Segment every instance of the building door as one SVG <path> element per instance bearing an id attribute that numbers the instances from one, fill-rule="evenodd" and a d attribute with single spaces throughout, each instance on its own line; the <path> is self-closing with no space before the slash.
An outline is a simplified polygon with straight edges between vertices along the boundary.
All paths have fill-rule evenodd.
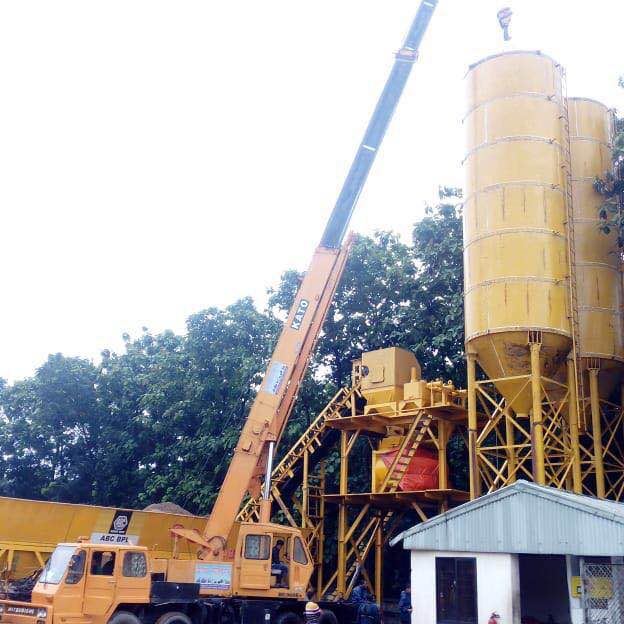
<path id="1" fill-rule="evenodd" d="M 436 580 L 437 624 L 477 624 L 477 606 L 476 559 L 465 557 L 436 557 Z"/>

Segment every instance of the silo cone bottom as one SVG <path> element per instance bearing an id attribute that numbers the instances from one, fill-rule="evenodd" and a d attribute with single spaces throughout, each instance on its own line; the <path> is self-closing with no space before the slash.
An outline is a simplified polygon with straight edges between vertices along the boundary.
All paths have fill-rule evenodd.
<path id="1" fill-rule="evenodd" d="M 617 388 L 619 394 L 620 385 L 624 376 L 624 363 L 617 360 L 599 359 L 598 390 L 599 397 L 601 401 L 611 401 L 617 404 L 620 403 L 621 397 L 613 395 Z M 584 357 L 582 359 L 582 368 L 584 388 L 589 388 L 589 366 L 591 361 Z"/>
<path id="2" fill-rule="evenodd" d="M 508 406 L 517 414 L 527 414 L 531 411 L 533 400 L 531 381 L 531 361 L 527 330 L 522 331 L 504 331 L 483 335 L 469 340 L 470 350 L 476 352 L 479 364 L 489 379 L 493 381 L 496 388 L 506 400 Z M 553 378 L 563 363 L 571 347 L 571 338 L 567 335 L 550 332 L 541 333 L 540 364 L 540 377 Z"/>

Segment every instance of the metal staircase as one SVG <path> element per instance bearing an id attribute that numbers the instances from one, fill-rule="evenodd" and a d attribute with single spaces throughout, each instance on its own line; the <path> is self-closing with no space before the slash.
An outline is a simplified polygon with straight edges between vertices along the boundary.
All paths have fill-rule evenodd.
<path id="1" fill-rule="evenodd" d="M 432 419 L 431 415 L 424 410 L 420 410 L 416 415 L 413 422 L 405 436 L 380 488 L 380 492 L 389 492 L 393 493 L 398 490 L 400 483 L 406 472 L 408 467 L 427 432 Z"/>

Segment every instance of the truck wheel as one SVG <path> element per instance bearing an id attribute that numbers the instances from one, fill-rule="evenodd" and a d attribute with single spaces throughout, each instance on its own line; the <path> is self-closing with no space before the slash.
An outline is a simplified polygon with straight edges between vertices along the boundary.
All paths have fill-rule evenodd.
<path id="1" fill-rule="evenodd" d="M 337 617 L 333 611 L 325 609 L 321 610 L 320 624 L 338 624 L 338 620 Z"/>
<path id="2" fill-rule="evenodd" d="M 185 614 L 181 612 L 169 612 L 159 617 L 155 624 L 192 624 L 192 620 Z"/>
<path id="3" fill-rule="evenodd" d="M 109 621 L 109 624 L 142 624 L 137 616 L 130 612 L 124 611 L 120 611 L 115 613 Z"/>
<path id="4" fill-rule="evenodd" d="M 301 618 L 295 613 L 290 611 L 286 611 L 278 615 L 275 624 L 301 624 Z"/>

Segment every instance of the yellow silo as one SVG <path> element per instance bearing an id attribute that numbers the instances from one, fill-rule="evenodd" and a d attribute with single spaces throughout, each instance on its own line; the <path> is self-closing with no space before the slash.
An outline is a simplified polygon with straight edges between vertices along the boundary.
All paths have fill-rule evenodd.
<path id="1" fill-rule="evenodd" d="M 509 408 L 520 415 L 526 415 L 541 399 L 527 377 L 537 366 L 541 375 L 552 377 L 565 359 L 572 343 L 569 314 L 568 257 L 566 232 L 565 161 L 563 113 L 562 70 L 551 58 L 538 52 L 509 52 L 487 58 L 471 66 L 467 75 L 468 110 L 464 121 L 467 139 L 465 170 L 464 241 L 466 347 L 469 358 L 474 357 L 505 399 Z"/>
<path id="2" fill-rule="evenodd" d="M 584 371 L 590 368 L 597 371 L 601 399 L 608 399 L 616 385 L 621 381 L 624 368 L 624 341 L 622 320 L 622 282 L 619 251 L 615 231 L 608 236 L 600 231 L 599 209 L 604 200 L 593 188 L 594 178 L 604 176 L 612 167 L 611 139 L 613 120 L 612 112 L 601 103 L 586 98 L 569 98 L 569 109 L 575 249 L 576 274 L 579 324 L 579 352 Z"/>
<path id="3" fill-rule="evenodd" d="M 593 189 L 594 180 L 612 169 L 612 156 L 611 145 L 613 121 L 612 113 L 601 103 L 585 98 L 570 98 L 568 102 L 569 117 L 575 251 L 575 267 L 579 329 L 579 351 L 581 370 L 580 405 L 587 434 L 592 435 L 581 447 L 585 457 L 577 461 L 588 466 L 584 473 L 585 488 L 600 497 L 620 498 L 621 492 L 619 485 L 623 472 L 620 449 L 614 445 L 612 432 L 620 429 L 621 411 L 613 409 L 613 404 L 601 403 L 610 399 L 615 387 L 622 383 L 624 368 L 624 344 L 622 318 L 622 280 L 619 251 L 615 231 L 608 236 L 600 231 L 599 210 L 604 198 Z"/>

